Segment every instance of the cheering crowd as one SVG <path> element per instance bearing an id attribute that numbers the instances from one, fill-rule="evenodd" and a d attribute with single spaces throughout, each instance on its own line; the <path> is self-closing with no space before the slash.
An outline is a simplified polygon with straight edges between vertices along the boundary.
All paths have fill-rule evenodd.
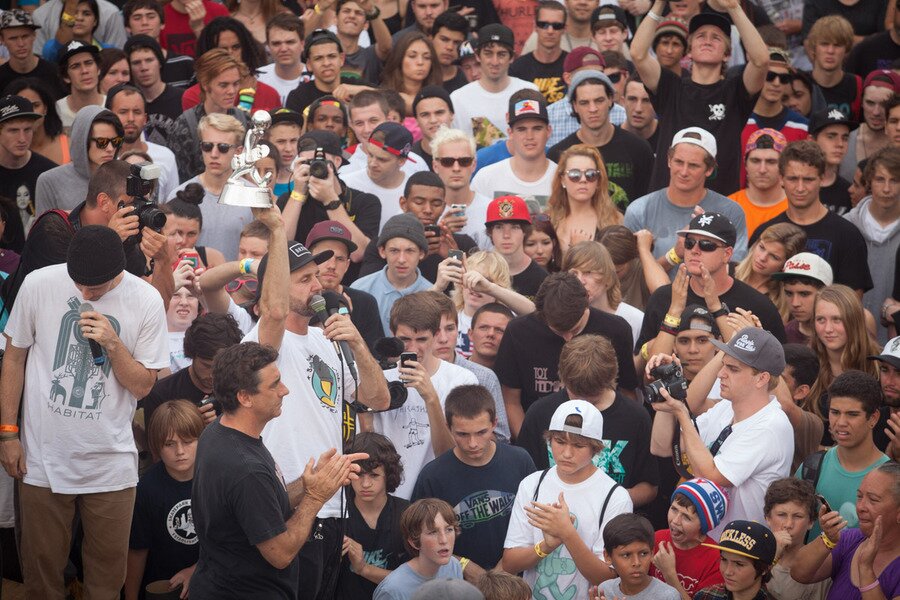
<path id="1" fill-rule="evenodd" d="M 289 600 L 622 600 L 873 600 L 900 597 L 900 12 L 884 0 L 257 0 L 16 0 L 0 16 L 0 328 L 5 336 L 0 377 L 0 549 L 3 577 L 21 581 L 28 599 L 279 598 Z"/>

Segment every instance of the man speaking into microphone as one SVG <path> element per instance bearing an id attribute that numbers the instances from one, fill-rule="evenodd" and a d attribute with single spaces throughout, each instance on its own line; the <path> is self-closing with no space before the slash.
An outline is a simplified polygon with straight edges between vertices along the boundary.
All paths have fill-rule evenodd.
<path id="1" fill-rule="evenodd" d="M 288 242 L 276 207 L 271 215 L 256 215 L 270 225 L 269 253 L 263 258 L 258 270 L 260 295 L 258 309 L 260 317 L 256 327 L 243 339 L 274 347 L 279 352 L 277 363 L 284 383 L 290 391 L 283 399 L 281 415 L 267 423 L 261 437 L 287 481 L 298 480 L 310 458 L 316 458 L 329 449 L 342 447 L 342 422 L 343 404 L 357 401 L 375 410 L 388 409 L 390 397 L 383 373 L 347 314 L 336 314 L 326 317 L 323 330 L 309 325 L 316 313 L 311 305 L 312 297 L 322 293 L 323 288 L 317 277 L 319 265 L 331 257 L 331 250 L 314 255 L 300 243 Z M 299 596 L 301 600 L 332 597 L 339 567 L 342 544 L 341 511 L 346 502 L 339 491 L 320 510 L 309 540 L 299 551 L 300 575 Z M 359 383 L 357 387 L 345 357 L 339 356 L 333 342 L 345 342 L 355 357 Z"/>
<path id="2" fill-rule="evenodd" d="M 131 426 L 138 398 L 144 397 L 155 383 L 158 370 L 169 365 L 165 310 L 159 293 L 148 283 L 124 270 L 126 261 L 121 238 L 113 229 L 99 225 L 85 225 L 76 232 L 68 248 L 67 262 L 33 271 L 25 278 L 5 329 L 6 348 L 0 386 L 0 457 L 8 474 L 20 481 L 21 554 L 26 598 L 62 598 L 65 571 L 71 543 L 71 527 L 77 505 L 85 534 L 83 553 L 85 597 L 116 598 L 125 580 L 127 550 L 138 476 L 138 459 Z"/>

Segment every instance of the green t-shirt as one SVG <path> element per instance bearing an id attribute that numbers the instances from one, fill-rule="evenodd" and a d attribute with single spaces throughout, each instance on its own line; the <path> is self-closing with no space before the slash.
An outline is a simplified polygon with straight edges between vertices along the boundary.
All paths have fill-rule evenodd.
<path id="1" fill-rule="evenodd" d="M 859 524 L 856 509 L 856 497 L 858 489 L 864 476 L 872 470 L 889 460 L 887 456 L 883 454 L 874 462 L 863 470 L 851 472 L 844 469 L 837 456 L 837 447 L 832 447 L 825 453 L 820 470 L 819 480 L 816 486 L 816 491 L 826 499 L 833 510 L 837 510 L 847 522 L 847 528 L 856 528 Z M 816 520 L 807 539 L 813 539 L 822 532 Z M 802 466 L 795 472 L 795 477 L 800 478 Z"/>

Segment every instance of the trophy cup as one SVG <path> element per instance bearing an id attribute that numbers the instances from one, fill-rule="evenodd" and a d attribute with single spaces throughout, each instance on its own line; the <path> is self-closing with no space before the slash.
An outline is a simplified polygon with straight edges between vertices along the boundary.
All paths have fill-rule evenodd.
<path id="1" fill-rule="evenodd" d="M 219 198 L 218 203 L 233 206 L 260 208 L 270 208 L 273 204 L 268 184 L 272 174 L 261 176 L 255 168 L 255 162 L 269 155 L 269 149 L 265 146 L 256 144 L 263 138 L 265 131 L 271 124 L 271 118 L 267 111 L 259 110 L 252 115 L 251 125 L 246 133 L 242 153 L 236 155 L 230 160 L 233 173 L 228 179 Z M 249 174 L 256 186 L 250 185 L 244 177 Z"/>

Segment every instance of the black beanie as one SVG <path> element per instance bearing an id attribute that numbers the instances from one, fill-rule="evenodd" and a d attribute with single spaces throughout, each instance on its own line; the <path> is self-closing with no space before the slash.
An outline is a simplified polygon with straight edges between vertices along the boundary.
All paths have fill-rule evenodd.
<path id="1" fill-rule="evenodd" d="M 67 267 L 69 275 L 76 284 L 88 286 L 101 285 L 111 280 L 124 271 L 126 262 L 123 244 L 118 234 L 109 227 L 97 225 L 89 225 L 81 228 L 76 232 L 69 246 L 67 256 Z"/>

